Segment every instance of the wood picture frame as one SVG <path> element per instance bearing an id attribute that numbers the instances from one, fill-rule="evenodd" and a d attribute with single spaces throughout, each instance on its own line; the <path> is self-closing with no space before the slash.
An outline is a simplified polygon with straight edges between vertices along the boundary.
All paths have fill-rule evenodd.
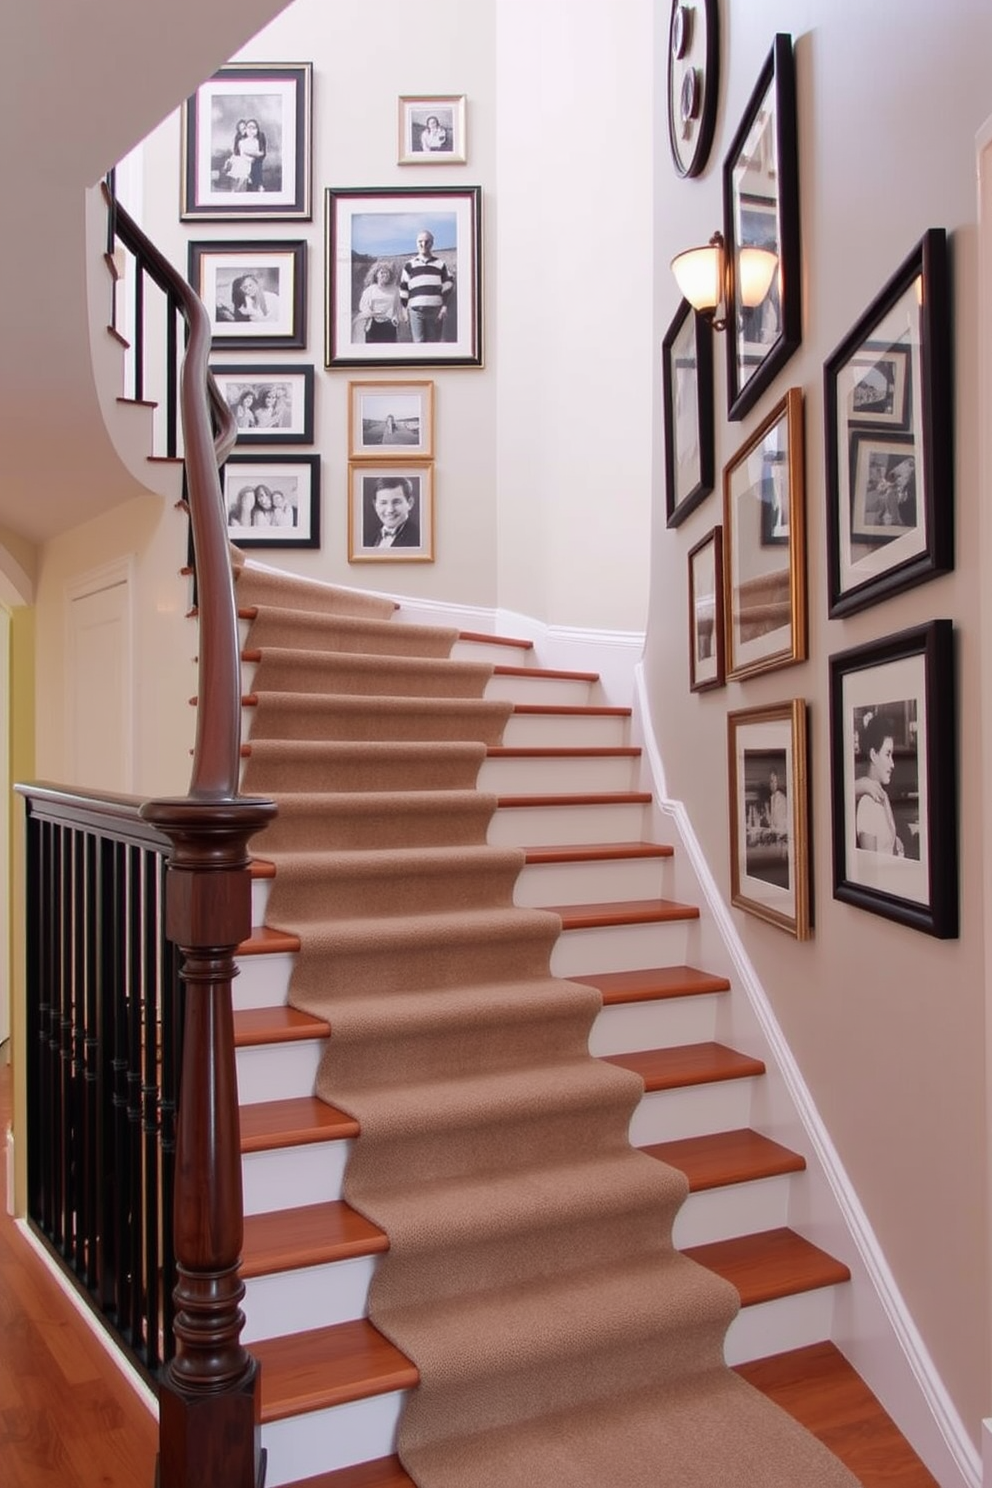
<path id="1" fill-rule="evenodd" d="M 725 637 L 724 632 L 722 527 L 716 526 L 689 551 L 688 558 L 689 635 L 689 691 L 700 692 L 724 686 L 725 681 Z"/>
<path id="2" fill-rule="evenodd" d="M 463 164 L 467 162 L 466 95 L 405 95 L 398 98 L 398 165 L 438 165 Z"/>
<path id="3" fill-rule="evenodd" d="M 394 460 L 431 459 L 434 455 L 434 381 L 387 381 L 363 380 L 349 382 L 349 460 L 371 459 L 378 461 Z"/>
<path id="4" fill-rule="evenodd" d="M 348 530 L 349 562 L 433 562 L 434 556 L 435 503 L 433 462 L 428 460 L 382 463 L 363 460 L 348 462 Z M 389 531 L 390 541 L 383 541 Z"/>
<path id="5" fill-rule="evenodd" d="M 731 903 L 804 941 L 812 932 L 809 821 L 809 771 L 806 702 L 798 698 L 782 703 L 727 714 L 730 818 Z"/>

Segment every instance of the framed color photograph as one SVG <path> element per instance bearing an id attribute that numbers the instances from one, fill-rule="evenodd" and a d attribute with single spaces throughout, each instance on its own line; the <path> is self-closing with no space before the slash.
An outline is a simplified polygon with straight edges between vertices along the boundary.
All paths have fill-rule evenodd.
<path id="1" fill-rule="evenodd" d="M 349 384 L 350 412 L 349 458 L 354 459 L 372 458 L 380 462 L 388 459 L 405 460 L 433 457 L 433 414 L 434 384 L 430 381 L 398 382 L 376 381 L 356 381 Z"/>
<path id="2" fill-rule="evenodd" d="M 327 366 L 482 366 L 481 189 L 444 187 L 428 192 L 415 188 L 326 190 L 326 292 L 325 361 Z"/>
<path id="3" fill-rule="evenodd" d="M 318 548 L 320 544 L 320 457 L 316 455 L 287 455 L 276 458 L 260 454 L 244 455 L 229 455 L 221 471 L 221 476 L 230 540 L 241 548 Z"/>
<path id="4" fill-rule="evenodd" d="M 830 657 L 830 706 L 834 897 L 940 938 L 955 938 L 958 932 L 957 812 L 953 628 L 950 620 L 940 619 Z"/>
<path id="5" fill-rule="evenodd" d="M 727 317 L 728 418 L 741 419 L 793 354 L 801 340 L 801 278 L 795 68 L 791 36 L 779 33 L 762 71 L 723 166 L 724 235 L 728 264 Z M 765 249 L 777 256 L 777 267 L 763 301 L 754 307 L 743 305 L 738 289 L 742 276 L 742 257 L 750 247 Z"/>
<path id="6" fill-rule="evenodd" d="M 946 235 L 943 229 L 930 229 L 824 366 L 829 614 L 835 618 L 850 614 L 952 569 L 954 478 L 950 303 Z"/>
<path id="7" fill-rule="evenodd" d="M 466 101 L 464 95 L 404 96 L 399 98 L 399 139 L 398 164 L 440 165 L 465 162 L 467 158 L 465 123 Z"/>
<path id="8" fill-rule="evenodd" d="M 349 561 L 426 562 L 434 559 L 434 502 L 433 463 L 429 461 L 383 464 L 362 461 L 349 463 Z"/>
<path id="9" fill-rule="evenodd" d="M 808 814 L 808 774 L 806 704 L 801 698 L 781 704 L 728 714 L 728 739 L 732 904 L 785 930 L 801 940 L 809 938 L 812 924 Z"/>
<path id="10" fill-rule="evenodd" d="M 311 64 L 231 63 L 221 68 L 186 101 L 181 114 L 182 164 L 181 215 L 182 219 L 233 220 L 249 217 L 258 220 L 311 219 Z"/>
<path id="11" fill-rule="evenodd" d="M 724 651 L 722 528 L 717 526 L 691 550 L 688 557 L 689 629 L 689 670 L 691 691 L 702 691 L 722 686 L 725 680 Z"/>
<path id="12" fill-rule="evenodd" d="M 239 444 L 264 443 L 276 445 L 313 443 L 314 405 L 314 367 L 295 364 L 279 365 L 225 364 L 211 366 L 211 371 L 222 395 L 236 418 Z"/>
<path id="13" fill-rule="evenodd" d="M 714 442 L 712 332 L 710 323 L 683 299 L 664 338 L 662 368 L 665 444 L 666 507 L 668 527 L 677 527 L 714 488 Z"/>
<path id="14" fill-rule="evenodd" d="M 213 346 L 248 349 L 303 348 L 306 344 L 306 244 L 303 240 L 295 242 L 266 241 L 242 243 L 190 242 L 188 249 L 188 280 L 207 308 L 213 328 Z"/>
<path id="15" fill-rule="evenodd" d="M 801 389 L 793 388 L 772 411 L 724 470 L 724 603 L 727 679 L 739 679 L 806 659 L 806 607 L 803 401 Z"/>

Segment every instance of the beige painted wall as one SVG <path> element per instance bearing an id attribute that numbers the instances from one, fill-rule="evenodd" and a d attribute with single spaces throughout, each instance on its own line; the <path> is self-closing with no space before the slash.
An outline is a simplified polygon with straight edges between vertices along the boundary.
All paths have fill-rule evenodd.
<path id="1" fill-rule="evenodd" d="M 728 0 L 723 6 L 725 74 L 712 161 L 702 180 L 678 182 L 662 160 L 656 201 L 657 339 L 661 338 L 679 300 L 666 266 L 675 251 L 705 240 L 722 219 L 720 166 L 776 30 L 792 31 L 796 42 L 803 263 L 803 345 L 743 423 L 728 424 L 723 338 L 716 341 L 716 463 L 719 470 L 789 386 L 806 390 L 809 661 L 701 696 L 687 691 L 686 553 L 723 515 L 718 491 L 680 528 L 669 533 L 658 489 L 647 666 L 655 722 L 671 795 L 684 801 L 724 894 L 729 898 L 726 713 L 798 696 L 809 702 L 816 937 L 805 945 L 738 911 L 738 928 L 925 1341 L 974 1438 L 990 1404 L 984 1033 L 986 958 L 982 889 L 983 746 L 980 701 L 984 678 L 979 533 L 976 270 L 975 133 L 992 108 L 992 13 L 976 0 L 954 0 L 936 14 L 919 0 L 883 0 L 869 7 L 829 0 Z M 955 572 L 842 621 L 827 619 L 821 365 L 929 226 L 945 226 L 950 235 L 954 285 L 957 558 Z M 961 938 L 944 943 L 832 899 L 828 742 L 828 660 L 829 654 L 937 616 L 953 619 L 958 641 Z"/>

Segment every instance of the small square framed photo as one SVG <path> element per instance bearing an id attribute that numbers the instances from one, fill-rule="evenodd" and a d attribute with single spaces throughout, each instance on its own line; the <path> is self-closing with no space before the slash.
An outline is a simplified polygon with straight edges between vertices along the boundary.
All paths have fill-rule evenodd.
<path id="1" fill-rule="evenodd" d="M 212 366 L 211 370 L 220 392 L 235 417 L 238 433 L 238 444 L 261 444 L 284 445 L 313 443 L 314 407 L 314 366 L 286 365 L 226 364 Z"/>
<path id="2" fill-rule="evenodd" d="M 311 64 L 231 63 L 221 68 L 186 101 L 181 114 L 182 161 L 181 218 L 215 220 L 311 219 Z"/>
<path id="3" fill-rule="evenodd" d="M 258 454 L 235 455 L 229 457 L 220 471 L 230 540 L 241 548 L 318 548 L 320 544 L 320 457 L 316 455 L 289 455 L 271 458 Z"/>
<path id="4" fill-rule="evenodd" d="M 939 619 L 830 657 L 830 714 L 834 879 L 834 897 L 939 938 L 955 938 L 958 932 L 957 812 L 953 628 L 950 620 Z"/>
<path id="5" fill-rule="evenodd" d="M 350 417 L 349 459 L 392 460 L 431 459 L 434 453 L 433 421 L 434 385 L 432 381 L 392 382 L 386 381 L 354 381 L 349 384 Z"/>
<path id="6" fill-rule="evenodd" d="M 724 603 L 727 679 L 739 679 L 806 659 L 806 599 L 803 440 L 803 399 L 801 390 L 794 387 L 771 412 L 724 469 Z"/>
<path id="7" fill-rule="evenodd" d="M 780 704 L 728 714 L 728 736 L 731 866 L 731 903 L 803 940 L 810 937 L 812 924 L 808 814 L 808 772 L 806 703 L 800 698 Z"/>
<path id="8" fill-rule="evenodd" d="M 292 242 L 263 241 L 235 243 L 190 241 L 188 248 L 188 280 L 206 307 L 213 329 L 213 346 L 261 350 L 272 348 L 303 348 L 306 344 L 306 244 L 303 240 Z"/>
<path id="9" fill-rule="evenodd" d="M 349 463 L 349 561 L 428 562 L 434 560 L 434 500 L 433 463 L 429 461 L 383 464 L 362 461 Z"/>
<path id="10" fill-rule="evenodd" d="M 714 488 L 714 420 L 712 330 L 708 321 L 693 310 L 688 301 L 683 299 L 664 338 L 662 366 L 667 526 L 677 527 Z"/>
<path id="11" fill-rule="evenodd" d="M 419 95 L 400 97 L 398 101 L 399 119 L 398 164 L 440 165 L 466 162 L 466 95 Z"/>
<path id="12" fill-rule="evenodd" d="M 723 686 L 725 681 L 724 652 L 722 529 L 718 525 L 692 549 L 688 556 L 689 628 L 689 662 L 690 690 L 697 692 Z"/>

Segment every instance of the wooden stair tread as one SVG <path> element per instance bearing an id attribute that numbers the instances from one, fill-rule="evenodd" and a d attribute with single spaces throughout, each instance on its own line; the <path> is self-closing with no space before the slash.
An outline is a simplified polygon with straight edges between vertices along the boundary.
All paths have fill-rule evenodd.
<path id="1" fill-rule="evenodd" d="M 671 1141 L 649 1144 L 640 1149 L 649 1155 L 683 1172 L 688 1180 L 691 1193 L 804 1170 L 807 1163 L 801 1155 L 748 1128 Z"/>
<path id="2" fill-rule="evenodd" d="M 332 1471 L 290 1484 L 286 1488 L 416 1488 L 414 1482 L 404 1470 L 398 1457 L 391 1456 Z"/>
<path id="3" fill-rule="evenodd" d="M 641 749 L 635 746 L 530 747 L 487 746 L 487 758 L 504 759 L 510 758 L 544 760 L 559 759 L 616 758 L 633 758 L 641 756 Z"/>
<path id="4" fill-rule="evenodd" d="M 262 858 L 252 858 L 250 862 L 250 878 L 266 879 L 276 877 L 276 867 L 274 863 Z M 250 752 L 250 745 L 244 745 L 241 753 Z"/>
<path id="5" fill-rule="evenodd" d="M 496 802 L 500 808 L 556 807 L 594 805 L 649 804 L 653 798 L 649 792 L 620 792 L 553 793 L 520 795 L 499 795 Z"/>
<path id="6" fill-rule="evenodd" d="M 647 858 L 673 857 L 674 850 L 670 845 L 631 841 L 627 842 L 528 846 L 524 848 L 525 860 L 528 864 L 541 864 Z"/>
<path id="7" fill-rule="evenodd" d="M 246 1216 L 244 1220 L 244 1235 L 241 1274 L 244 1279 L 323 1264 L 383 1252 L 388 1249 L 388 1240 L 383 1231 L 343 1201 L 328 1201 L 322 1203 Z"/>
<path id="8" fill-rule="evenodd" d="M 300 948 L 300 938 L 296 935 L 263 926 L 257 926 L 252 929 L 250 936 L 239 944 L 236 951 L 236 956 L 242 956 L 259 954 L 292 953 L 298 952 Z"/>
<path id="9" fill-rule="evenodd" d="M 397 1390 L 412 1388 L 419 1380 L 417 1368 L 364 1318 L 303 1332 L 254 1342 L 250 1349 L 261 1365 L 261 1422 L 265 1423 Z"/>
<path id="10" fill-rule="evenodd" d="M 558 680 L 573 680 L 594 683 L 599 681 L 599 673 L 592 671 L 582 671 L 553 668 L 521 667 L 498 664 L 494 665 L 494 675 L 523 677 Z"/>
<path id="11" fill-rule="evenodd" d="M 241 1151 L 245 1153 L 347 1138 L 358 1134 L 359 1125 L 353 1118 L 315 1097 L 307 1096 L 240 1106 Z"/>
<path id="12" fill-rule="evenodd" d="M 531 651 L 534 649 L 533 641 L 524 639 L 507 637 L 488 633 L 463 630 L 459 632 L 459 641 L 478 642 Z"/>
<path id="13" fill-rule="evenodd" d="M 651 1092 L 762 1075 L 766 1065 L 761 1061 L 714 1042 L 701 1043 L 599 1057 L 641 1075 L 647 1091 Z"/>
<path id="14" fill-rule="evenodd" d="M 629 707 L 602 705 L 566 705 L 532 704 L 514 703 L 513 713 L 525 715 L 549 715 L 554 716 L 573 715 L 583 717 L 608 716 L 630 718 L 632 711 Z"/>
<path id="15" fill-rule="evenodd" d="M 563 930 L 649 923 L 662 923 L 699 918 L 699 906 L 658 898 L 645 900 L 611 901 L 596 903 L 541 906 L 560 916 Z"/>
<path id="16" fill-rule="evenodd" d="M 672 965 L 664 967 L 571 976 L 569 980 L 596 987 L 600 991 L 605 1006 L 650 1000 L 722 993 L 729 990 L 731 984 L 727 978 L 710 974 L 685 965 Z"/>
<path id="17" fill-rule="evenodd" d="M 743 1307 L 849 1281 L 851 1272 L 845 1264 L 789 1229 L 784 1227 L 687 1248 L 683 1253 L 730 1282 L 739 1292 Z"/>
<path id="18" fill-rule="evenodd" d="M 735 1372 L 789 1413 L 832 1451 L 867 1488 L 939 1488 L 938 1482 L 919 1459 L 862 1378 L 832 1342 L 821 1342 L 736 1366 Z M 343 1483 L 334 1488 L 361 1488 Z"/>
<path id="19" fill-rule="evenodd" d="M 240 1010 L 234 1013 L 234 1038 L 236 1048 L 251 1047 L 327 1038 L 331 1032 L 328 1022 L 285 1005 Z"/>

